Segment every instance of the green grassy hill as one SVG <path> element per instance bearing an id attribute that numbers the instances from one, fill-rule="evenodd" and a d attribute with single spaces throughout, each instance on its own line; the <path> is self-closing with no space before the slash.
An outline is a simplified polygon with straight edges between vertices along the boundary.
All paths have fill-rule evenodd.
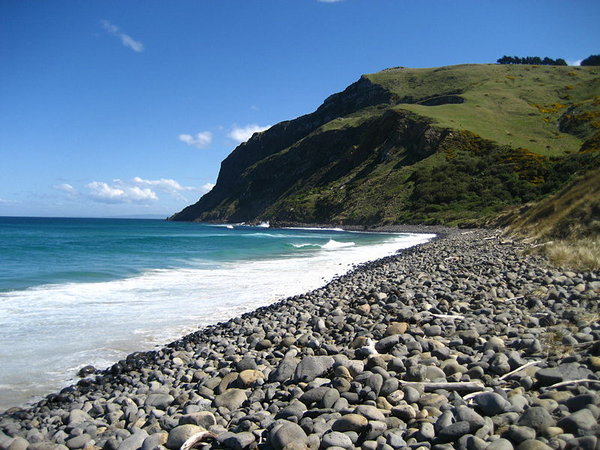
<path id="1" fill-rule="evenodd" d="M 383 86 L 398 96 L 416 99 L 415 104 L 401 104 L 396 107 L 434 119 L 439 126 L 469 130 L 485 139 L 517 148 L 522 147 L 546 156 L 554 156 L 579 150 L 585 135 L 576 136 L 559 128 L 560 118 L 569 108 L 596 101 L 595 108 L 596 131 L 600 131 L 600 117 L 598 105 L 600 92 L 600 69 L 595 67 L 541 66 L 518 65 L 467 65 L 426 69 L 392 69 L 366 76 L 373 82 Z M 434 107 L 424 106 L 422 101 L 436 95 L 454 95 L 465 100 L 463 104 L 445 104 Z"/>
<path id="2" fill-rule="evenodd" d="M 600 140 L 600 68 L 514 65 L 462 65 L 427 69 L 394 68 L 365 76 L 342 92 L 331 96 L 313 113 L 276 125 L 236 148 L 223 163 L 215 188 L 196 203 L 173 216 L 173 220 L 230 221 L 268 220 L 281 222 L 377 225 L 396 223 L 415 223 L 463 225 L 479 224 L 507 208 L 539 199 L 556 191 L 578 173 L 599 166 Z"/>

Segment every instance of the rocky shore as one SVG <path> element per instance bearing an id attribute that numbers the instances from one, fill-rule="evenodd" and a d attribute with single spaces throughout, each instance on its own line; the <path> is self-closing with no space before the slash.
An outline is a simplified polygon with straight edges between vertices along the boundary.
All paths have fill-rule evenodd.
<path id="1" fill-rule="evenodd" d="M 291 298 L 186 336 L 159 351 L 133 354 L 101 373 L 92 373 L 77 383 L 27 409 L 15 408 L 0 416 L 0 449 L 20 450 L 83 449 L 136 450 L 193 448 L 338 449 L 546 449 L 600 449 L 600 310 L 600 274 L 560 271 L 549 267 L 541 258 L 523 255 L 518 243 L 506 242 L 494 231 L 457 231 L 437 240 L 363 266 L 317 290 Z"/>

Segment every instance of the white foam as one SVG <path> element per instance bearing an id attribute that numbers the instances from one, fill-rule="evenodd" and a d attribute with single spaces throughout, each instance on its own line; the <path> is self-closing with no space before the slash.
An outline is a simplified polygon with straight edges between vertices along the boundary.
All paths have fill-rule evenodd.
<path id="1" fill-rule="evenodd" d="M 234 225 L 232 224 L 222 223 L 224 224 L 212 224 L 209 226 L 225 228 L 229 229 L 233 229 L 234 227 Z"/>
<path id="2" fill-rule="evenodd" d="M 351 247 L 357 245 L 353 242 L 339 242 L 332 239 L 330 239 L 327 243 L 322 246 L 323 249 L 330 250 L 334 250 L 342 248 Z"/>
<path id="3" fill-rule="evenodd" d="M 314 243 L 304 243 L 298 244 L 292 243 L 291 245 L 296 248 L 321 248 L 322 246 L 318 244 Z"/>
<path id="4" fill-rule="evenodd" d="M 70 283 L 42 286 L 25 290 L 0 293 L 0 409 L 23 403 L 33 396 L 59 389 L 72 379 L 77 369 L 90 363 L 103 368 L 132 352 L 152 349 L 157 345 L 163 345 L 197 328 L 225 320 L 289 296 L 320 287 L 327 281 L 348 271 L 353 265 L 389 255 L 396 251 L 431 239 L 435 235 L 398 235 L 378 245 L 362 246 L 331 240 L 319 250 L 281 259 L 223 263 L 217 266 L 201 264 L 193 268 L 152 270 L 133 278 L 97 283 Z M 9 391 L 2 386 L 13 386 Z M 315 244 L 295 244 L 301 246 Z"/>

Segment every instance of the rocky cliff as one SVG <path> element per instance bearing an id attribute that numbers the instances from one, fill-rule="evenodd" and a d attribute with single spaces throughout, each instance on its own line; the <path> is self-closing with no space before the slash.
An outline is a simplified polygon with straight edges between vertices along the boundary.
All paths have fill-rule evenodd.
<path id="1" fill-rule="evenodd" d="M 489 65 L 426 69 L 393 69 L 362 77 L 342 92 L 330 96 L 315 112 L 276 125 L 241 144 L 222 162 L 216 186 L 195 204 L 172 216 L 170 220 L 234 222 L 270 221 L 304 223 L 376 224 L 393 223 L 460 223 L 497 212 L 508 205 L 530 200 L 556 188 L 548 184 L 555 159 L 576 153 L 576 165 L 588 165 L 598 152 L 588 152 L 584 158 L 577 153 L 595 129 L 593 125 L 577 127 L 577 134 L 565 126 L 565 110 L 572 114 L 583 101 L 588 115 L 597 109 L 593 93 L 599 93 L 593 70 L 576 72 L 580 85 L 560 88 L 571 98 L 563 105 L 558 103 L 564 92 L 557 89 L 557 104 L 551 104 L 546 90 L 531 90 L 535 77 L 522 67 L 502 67 Z M 573 82 L 573 75 L 552 66 L 544 78 L 549 86 L 558 86 L 567 81 Z M 499 136 L 488 121 L 492 112 L 499 125 L 508 129 Z M 506 112 L 512 98 L 519 103 Z"/>

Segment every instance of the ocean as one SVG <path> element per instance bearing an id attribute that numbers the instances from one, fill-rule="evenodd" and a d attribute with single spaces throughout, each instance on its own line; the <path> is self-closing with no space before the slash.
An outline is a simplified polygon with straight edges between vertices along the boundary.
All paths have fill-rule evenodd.
<path id="1" fill-rule="evenodd" d="M 201 327 L 217 323 L 284 298 L 318 288 L 336 276 L 345 273 L 357 264 L 390 255 L 400 249 L 428 241 L 435 235 L 346 232 L 336 229 L 271 229 L 266 226 L 219 225 L 128 219 L 5 218 L 0 217 L 0 386 L 0 410 L 30 403 L 75 381 L 77 371 L 88 363 L 102 370 L 134 351 L 152 350 Z"/>

